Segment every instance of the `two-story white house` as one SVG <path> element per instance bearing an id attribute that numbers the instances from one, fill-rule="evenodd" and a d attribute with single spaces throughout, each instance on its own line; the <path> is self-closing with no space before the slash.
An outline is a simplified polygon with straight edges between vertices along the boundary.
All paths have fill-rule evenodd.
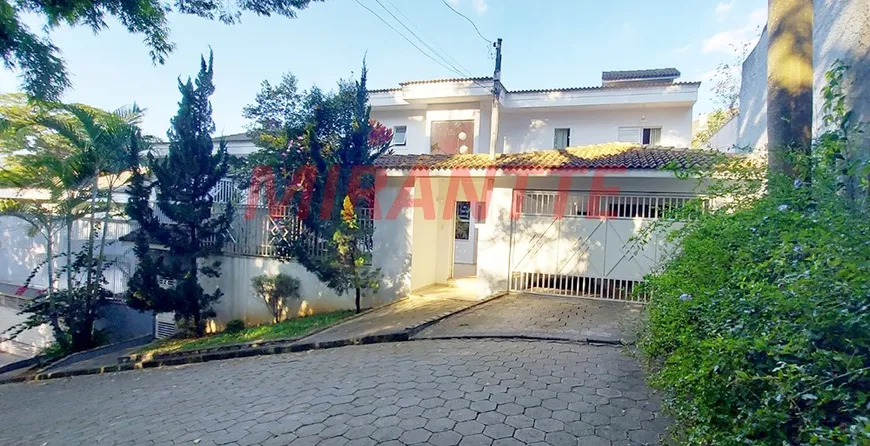
<path id="1" fill-rule="evenodd" d="M 709 162 L 713 154 L 688 150 L 691 141 L 692 113 L 700 82 L 678 82 L 679 70 L 669 69 L 603 72 L 601 85 L 543 90 L 510 90 L 499 84 L 498 101 L 494 101 L 492 77 L 402 82 L 398 87 L 368 91 L 373 118 L 394 130 L 393 154 L 382 157 L 375 163 L 382 175 L 374 210 L 374 262 L 383 274 L 382 286 L 370 303 L 385 302 L 434 285 L 452 283 L 459 279 L 480 298 L 505 290 L 630 300 L 632 289 L 662 256 L 666 247 L 656 240 L 640 248 L 630 239 L 648 223 L 690 199 L 696 183 L 677 179 L 666 167 L 685 168 Z M 253 260 L 241 257 L 224 261 L 224 277 L 217 283 L 228 296 L 247 295 L 251 275 L 283 271 L 301 278 L 307 295 L 317 296 L 311 307 L 348 305 L 351 301 L 333 294 L 299 265 L 268 259 Z M 229 152 L 241 156 L 256 149 L 245 136 L 228 136 Z M 238 317 L 239 309 L 226 309 Z"/>
<path id="2" fill-rule="evenodd" d="M 680 72 L 670 69 L 603 72 L 601 85 L 555 89 L 509 90 L 489 77 L 402 82 L 398 87 L 368 91 L 373 118 L 394 129 L 393 153 L 376 161 L 379 173 L 375 207 L 370 212 L 375 222 L 373 261 L 382 273 L 381 287 L 363 303 L 375 306 L 436 285 L 460 282 L 477 298 L 510 291 L 628 300 L 634 287 L 662 256 L 667 247 L 656 238 L 641 247 L 631 240 L 644 226 L 691 199 L 696 182 L 677 179 L 673 170 L 710 163 L 713 153 L 690 150 L 692 113 L 700 82 L 677 82 Z M 301 280 L 304 299 L 299 313 L 352 307 L 352 298 L 337 295 L 296 262 L 275 259 L 272 241 L 283 233 L 280 216 L 266 206 L 237 212 L 231 241 L 225 246 L 221 277 L 204 284 L 205 288 L 220 287 L 225 296 L 216 306 L 218 323 L 241 317 L 250 323 L 267 322 L 270 314 L 251 292 L 251 278 L 259 274 L 285 272 Z M 258 149 L 246 135 L 225 136 L 230 154 L 245 156 Z M 15 278 L 0 278 L 0 282 L 19 283 Z"/>
<path id="3" fill-rule="evenodd" d="M 601 85 L 555 89 L 534 89 L 510 91 L 503 87 L 499 99 L 499 113 L 493 114 L 493 78 L 448 79 L 406 82 L 395 88 L 373 90 L 369 92 L 373 118 L 393 128 L 396 136 L 394 150 L 396 154 L 452 153 L 490 153 L 493 127 L 498 129 L 493 151 L 505 154 L 616 142 L 656 145 L 672 147 L 689 147 L 691 140 L 692 108 L 697 99 L 700 82 L 675 82 L 681 74 L 675 69 L 603 72 Z M 458 140 L 457 135 L 463 135 L 466 139 Z M 494 115 L 498 122 L 493 125 Z"/>

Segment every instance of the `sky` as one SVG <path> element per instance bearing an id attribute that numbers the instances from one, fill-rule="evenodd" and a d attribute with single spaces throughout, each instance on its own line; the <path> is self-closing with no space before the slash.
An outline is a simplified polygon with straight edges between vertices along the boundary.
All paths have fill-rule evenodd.
<path id="1" fill-rule="evenodd" d="M 116 22 L 108 21 L 109 28 L 95 35 L 89 28 L 59 27 L 47 34 L 62 51 L 74 83 L 62 99 L 112 110 L 135 103 L 147 111 L 142 125 L 146 133 L 164 138 L 171 117 L 176 113 L 178 100 L 177 79 L 197 75 L 200 55 L 213 49 L 216 91 L 212 98 L 217 136 L 245 132 L 246 121 L 241 114 L 242 108 L 253 100 L 263 80 L 278 82 L 283 72 L 296 74 L 301 87 L 331 88 L 339 78 L 358 77 L 364 56 L 369 70 L 369 88 L 389 88 L 408 80 L 493 75 L 491 40 L 503 38 L 503 84 L 510 90 L 600 85 L 601 71 L 672 67 L 681 70 L 681 81 L 703 81 L 695 114 L 713 110 L 712 79 L 719 64 L 736 60 L 735 46 L 755 42 L 766 20 L 766 0 L 619 0 L 445 0 L 475 23 L 484 37 L 478 35 L 470 23 L 453 12 L 439 0 L 358 0 L 426 51 L 430 52 L 380 6 L 384 5 L 429 44 L 457 62 L 450 70 L 428 58 L 355 0 L 326 0 L 298 13 L 298 18 L 243 16 L 241 24 L 227 25 L 186 15 L 170 15 L 171 39 L 177 46 L 164 65 L 153 65 L 141 36 L 130 34 Z M 0 71 L 0 93 L 20 90 L 16 72 Z M 24 18 L 33 30 L 41 30 L 43 24 L 34 16 Z"/>

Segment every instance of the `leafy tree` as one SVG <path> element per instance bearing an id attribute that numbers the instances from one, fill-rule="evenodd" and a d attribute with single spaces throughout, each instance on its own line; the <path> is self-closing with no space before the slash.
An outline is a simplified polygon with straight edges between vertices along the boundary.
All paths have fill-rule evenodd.
<path id="1" fill-rule="evenodd" d="M 211 307 L 222 295 L 220 289 L 207 294 L 199 283 L 199 276 L 218 277 L 220 272 L 220 261 L 205 262 L 206 259 L 220 254 L 232 219 L 232 205 L 216 206 L 210 192 L 227 173 L 229 159 L 225 141 L 221 141 L 216 153 L 211 135 L 215 129 L 209 97 L 214 93 L 213 76 L 213 55 L 207 63 L 203 57 L 196 81 L 178 82 L 182 97 L 178 112 L 171 122 L 172 128 L 168 131 L 169 147 L 167 156 L 161 160 L 150 156 L 148 164 L 154 176 L 154 184 L 146 184 L 143 171 L 135 168 L 126 212 L 141 226 L 135 249 L 141 263 L 129 283 L 129 303 L 135 308 L 157 311 L 175 311 L 176 317 L 189 323 L 198 335 L 204 335 L 206 318 L 215 315 Z M 161 222 L 148 205 L 152 187 L 156 190 L 157 208 L 170 223 Z M 165 290 L 159 289 L 158 277 L 175 283 Z M 167 251 L 149 249 L 150 244 L 164 245 Z M 131 161 L 138 166 L 139 160 L 135 153 L 131 151 Z"/>
<path id="2" fill-rule="evenodd" d="M 3 2 L 0 6 L 0 53 L 7 68 L 20 68 L 24 91 L 42 99 L 57 99 L 71 83 L 63 60 L 58 49 L 49 39 L 40 37 L 30 31 L 20 18 L 24 14 L 34 14 L 45 20 L 48 30 L 63 25 L 72 26 L 87 26 L 96 33 L 108 27 L 107 18 L 114 18 L 131 33 L 143 35 L 153 61 L 162 64 L 174 47 L 169 37 L 170 31 L 167 16 L 173 12 L 192 15 L 229 24 L 239 23 L 242 12 L 250 12 L 260 16 L 280 15 L 294 19 L 297 11 L 305 8 L 315 0 L 240 0 L 229 2 L 213 0 L 201 0 L 190 2 L 175 0 L 171 4 L 158 0 L 127 1 L 119 0 L 75 0 L 60 2 L 41 0 L 17 0 L 13 2 Z"/>
<path id="3" fill-rule="evenodd" d="M 252 133 L 273 138 L 254 138 L 262 148 L 249 158 L 258 165 L 264 164 L 277 174 L 277 189 L 284 190 L 280 201 L 295 211 L 285 224 L 294 226 L 298 217 L 302 226 L 302 237 L 277 242 L 279 255 L 297 260 L 337 293 L 354 290 L 356 307 L 359 312 L 363 291 L 377 286 L 377 270 L 370 266 L 372 224 L 360 224 L 357 210 L 373 204 L 374 175 L 370 168 L 376 158 L 390 151 L 391 131 L 370 118 L 366 86 L 367 71 L 364 64 L 360 80 L 356 82 L 340 81 L 336 92 L 324 92 L 316 87 L 298 94 L 295 78 L 286 74 L 280 87 L 275 90 L 266 82 L 255 104 L 246 108 L 248 118 L 253 120 Z M 273 91 L 280 91 L 280 100 L 268 95 Z"/>
<path id="4" fill-rule="evenodd" d="M 692 146 L 697 147 L 706 145 L 713 136 L 739 112 L 739 95 L 742 81 L 740 69 L 750 50 L 750 44 L 746 43 L 741 46 L 734 46 L 735 59 L 720 63 L 717 67 L 713 78 L 714 84 L 712 90 L 714 98 L 713 99 L 716 109 L 707 116 L 706 128 L 697 132 L 693 137 Z"/>
<path id="5" fill-rule="evenodd" d="M 113 199 L 114 192 L 126 182 L 126 152 L 141 112 L 134 107 L 111 113 L 79 104 L 28 104 L 12 101 L 11 105 L 2 109 L 2 144 L 7 154 L 4 167 L 0 174 L 0 185 L 26 190 L 33 194 L 42 194 L 42 198 L 8 199 L 0 203 L 0 214 L 12 215 L 31 223 L 31 234 L 40 234 L 46 242 L 46 257 L 26 281 L 27 286 L 43 266 L 47 269 L 48 289 L 23 310 L 31 316 L 16 332 L 47 322 L 51 324 L 56 340 L 63 351 L 78 351 L 92 348 L 96 344 L 94 324 L 106 296 L 103 273 L 110 265 L 105 258 L 105 248 L 108 244 L 106 227 L 109 219 L 116 209 Z M 74 222 L 84 218 L 89 219 L 88 238 L 82 250 L 74 253 L 72 243 Z M 55 249 L 55 236 L 66 230 L 65 248 Z M 65 257 L 66 265 L 55 272 L 54 264 L 58 257 Z M 66 288 L 58 292 L 56 284 L 66 277 Z"/>

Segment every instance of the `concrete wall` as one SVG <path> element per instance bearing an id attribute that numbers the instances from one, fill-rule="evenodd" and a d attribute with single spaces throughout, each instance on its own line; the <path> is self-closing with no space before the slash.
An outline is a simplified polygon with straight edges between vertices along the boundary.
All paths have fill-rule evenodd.
<path id="1" fill-rule="evenodd" d="M 6 352 L 21 356 L 29 357 L 34 355 L 51 344 L 54 339 L 50 328 L 47 324 L 38 327 L 24 331 L 11 341 L 0 341 L 0 352 Z M 0 339 L 7 339 L 9 335 L 2 332 L 25 321 L 26 316 L 18 314 L 18 310 L 0 306 Z"/>
<path id="2" fill-rule="evenodd" d="M 823 100 L 821 90 L 825 83 L 825 74 L 838 58 L 850 66 L 846 87 L 849 94 L 848 108 L 852 110 L 859 121 L 870 122 L 870 0 L 815 0 L 814 25 L 814 131 L 816 135 L 822 130 L 823 116 Z M 870 133 L 864 133 L 865 145 L 870 142 Z"/>
<path id="3" fill-rule="evenodd" d="M 570 146 L 579 146 L 618 141 L 618 127 L 662 127 L 661 146 L 689 147 L 692 139 L 691 125 L 692 119 L 692 106 L 624 109 L 592 109 L 581 111 L 545 111 L 531 110 L 525 111 L 504 110 L 501 115 L 500 133 L 501 143 L 506 153 L 513 153 L 549 149 L 553 149 L 555 128 L 570 128 Z"/>
<path id="4" fill-rule="evenodd" d="M 18 218 L 7 216 L 0 216 L 0 282 L 16 285 L 22 285 L 35 267 L 45 260 L 45 242 L 41 234 L 31 238 L 28 234 L 29 224 Z M 32 285 L 37 288 L 47 288 L 47 272 L 43 270 L 33 278 Z"/>
<path id="5" fill-rule="evenodd" d="M 839 58 L 852 67 L 848 73 L 847 89 L 849 100 L 848 107 L 853 110 L 857 119 L 864 122 L 870 122 L 870 0 L 814 0 L 814 71 L 813 128 L 815 137 L 823 130 L 823 105 L 822 88 L 826 85 L 825 74 Z M 766 85 L 768 34 L 765 30 L 756 46 L 743 65 L 737 145 L 760 149 L 767 148 L 767 98 Z"/>
<path id="6" fill-rule="evenodd" d="M 221 256 L 221 276 L 214 279 L 202 279 L 203 288 L 210 292 L 219 287 L 225 295 L 214 307 L 217 314 L 216 321 L 220 326 L 233 319 L 242 319 L 249 325 L 270 322 L 271 316 L 265 304 L 254 294 L 251 281 L 256 276 L 264 274 L 275 275 L 279 273 L 290 275 L 300 281 L 302 298 L 290 312 L 291 316 L 354 308 L 354 296 L 350 293 L 340 295 L 325 285 L 312 273 L 295 261 L 283 262 L 272 258 L 237 256 Z M 396 212 L 390 213 L 393 203 L 399 198 L 405 178 L 391 178 L 377 196 L 375 221 L 373 263 L 381 272 L 380 287 L 376 292 L 362 299 L 362 307 L 378 306 L 405 296 L 412 290 L 412 246 L 422 249 L 427 246 L 423 243 L 412 244 L 416 228 L 413 223 L 415 216 L 414 209 L 409 207 L 398 208 Z M 431 252 L 423 250 L 418 257 L 424 259 L 433 257 Z M 419 234 L 424 232 L 426 227 L 419 229 Z"/>
<path id="7" fill-rule="evenodd" d="M 741 147 L 748 147 L 754 149 L 767 147 L 767 60 L 768 34 L 765 28 L 759 41 L 742 65 L 742 80 L 739 98 L 740 102 L 740 112 L 738 116 L 737 145 Z"/>
<path id="8" fill-rule="evenodd" d="M 716 150 L 733 153 L 739 150 L 739 146 L 737 142 L 739 122 L 739 117 L 735 116 L 719 129 L 706 143 L 701 146 L 702 148 Z"/>

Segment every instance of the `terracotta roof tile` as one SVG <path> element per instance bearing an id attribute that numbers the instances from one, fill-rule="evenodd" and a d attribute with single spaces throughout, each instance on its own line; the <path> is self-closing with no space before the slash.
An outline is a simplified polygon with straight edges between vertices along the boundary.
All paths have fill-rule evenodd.
<path id="1" fill-rule="evenodd" d="M 479 169 L 494 168 L 506 170 L 521 170 L 544 169 L 548 170 L 605 168 L 620 169 L 660 169 L 673 164 L 679 168 L 702 167 L 710 165 L 723 154 L 719 152 L 690 149 L 679 149 L 654 146 L 641 146 L 629 144 L 604 144 L 591 146 L 575 147 L 559 150 L 548 150 L 499 155 L 493 160 L 486 154 L 449 155 L 431 154 L 407 155 L 384 155 L 375 162 L 375 166 L 387 169 L 408 170 L 453 169 Z"/>

